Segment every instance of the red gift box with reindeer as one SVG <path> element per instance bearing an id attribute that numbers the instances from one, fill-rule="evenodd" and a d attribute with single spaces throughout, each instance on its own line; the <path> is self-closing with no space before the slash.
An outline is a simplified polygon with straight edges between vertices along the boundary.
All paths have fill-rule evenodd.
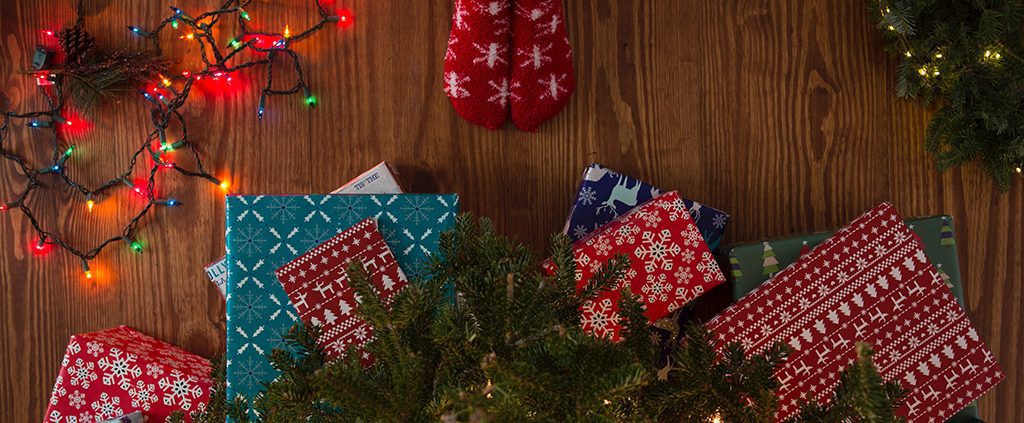
<path id="1" fill-rule="evenodd" d="M 141 410 L 150 422 L 163 422 L 174 411 L 188 412 L 205 409 L 209 399 L 211 381 L 209 377 L 211 366 L 208 360 L 192 353 L 142 334 L 125 326 L 71 336 L 46 412 L 46 422 L 59 423 L 98 422 Z"/>
<path id="2" fill-rule="evenodd" d="M 318 343 L 332 359 L 342 357 L 352 348 L 358 349 L 370 341 L 374 335 L 373 328 L 356 315 L 355 311 L 361 301 L 356 291 L 351 287 L 347 273 L 348 265 L 355 260 L 361 263 L 383 304 L 388 307 L 396 294 L 407 285 L 408 281 L 379 230 L 376 218 L 368 218 L 314 248 L 278 269 L 276 275 L 303 322 L 322 328 Z M 371 364 L 373 359 L 366 351 L 360 351 L 362 363 Z"/>
<path id="3" fill-rule="evenodd" d="M 630 266 L 617 288 L 600 293 L 595 299 L 585 303 L 581 312 L 583 329 L 598 336 L 619 340 L 621 327 L 618 312 L 620 288 L 627 287 L 639 297 L 645 308 L 645 316 L 652 322 L 662 318 L 724 281 L 724 275 L 717 264 L 684 202 L 676 192 L 669 192 L 656 197 L 621 216 L 574 244 L 573 249 L 576 265 L 576 278 L 580 289 L 613 257 L 624 254 L 630 261 Z M 545 264 L 548 271 L 554 270 L 550 261 Z"/>
<path id="4" fill-rule="evenodd" d="M 734 342 L 743 345 L 749 353 L 760 354 L 776 343 L 785 343 L 791 350 L 784 365 L 774 373 L 779 381 L 777 422 L 793 416 L 804 401 L 827 401 L 837 385 L 842 371 L 856 358 L 855 343 L 868 342 L 874 350 L 873 362 L 885 380 L 898 382 L 909 393 L 897 414 L 910 422 L 944 422 L 1005 378 L 997 362 L 924 252 L 923 245 L 890 204 L 884 203 L 865 213 L 707 323 L 721 347 Z"/>

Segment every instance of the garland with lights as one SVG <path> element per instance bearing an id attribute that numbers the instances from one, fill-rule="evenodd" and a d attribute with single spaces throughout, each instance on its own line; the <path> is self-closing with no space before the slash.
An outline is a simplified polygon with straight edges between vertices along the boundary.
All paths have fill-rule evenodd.
<path id="1" fill-rule="evenodd" d="M 333 23 L 343 27 L 351 24 L 352 16 L 346 9 L 330 13 L 319 0 L 315 2 L 320 21 L 303 32 L 293 34 L 287 24 L 281 33 L 249 30 L 250 14 L 244 9 L 252 0 L 226 0 L 219 9 L 191 16 L 180 8 L 171 6 L 172 14 L 151 30 L 129 25 L 130 33 L 152 42 L 153 50 L 138 53 L 120 52 L 109 54 L 94 51 L 95 40 L 83 30 L 82 0 L 78 0 L 76 6 L 77 19 L 75 25 L 59 32 L 62 47 L 74 46 L 77 51 L 68 51 L 65 72 L 47 70 L 47 65 L 54 52 L 38 48 L 33 61 L 37 85 L 47 104 L 47 109 L 23 113 L 0 110 L 0 157 L 14 164 L 27 179 L 26 185 L 12 201 L 0 201 L 0 212 L 21 210 L 39 236 L 31 248 L 39 255 L 58 247 L 79 258 L 85 278 L 94 278 L 89 263 L 109 245 L 124 242 L 134 253 L 141 253 L 144 247 L 135 237 L 141 219 L 156 206 L 173 207 L 182 204 L 176 199 L 154 197 L 155 178 L 161 170 L 171 170 L 186 176 L 204 179 L 227 191 L 228 183 L 205 170 L 194 140 L 189 137 L 186 120 L 181 112 L 196 82 L 204 78 L 231 81 L 231 73 L 262 66 L 266 73 L 266 84 L 261 90 L 256 117 L 262 120 L 267 96 L 300 94 L 310 108 L 316 108 L 316 100 L 304 79 L 298 56 L 290 47 Z M 67 117 L 67 88 L 82 78 L 94 78 L 85 85 L 99 88 L 90 94 L 69 96 L 85 104 L 74 104 L 80 107 L 91 107 L 91 101 L 113 92 L 154 75 L 158 81 L 150 87 L 134 87 L 150 108 L 152 130 L 131 157 L 126 171 L 96 187 L 87 187 L 71 178 L 66 171 L 77 145 L 62 143 L 61 130 L 74 124 Z M 90 249 L 83 249 L 70 245 L 58 234 L 43 228 L 28 203 L 29 196 L 44 185 L 44 178 L 51 178 L 80 195 L 90 213 L 99 199 L 114 190 L 124 187 L 147 199 L 147 203 L 127 223 L 121 233 L 107 239 Z M 164 66 L 159 57 L 158 35 L 167 28 L 190 31 L 177 38 L 193 40 L 199 44 L 204 69 L 168 77 L 156 72 Z M 30 164 L 27 159 L 8 148 L 10 127 L 15 122 L 24 122 L 27 127 L 51 132 L 53 151 L 50 162 L 42 166 Z M 295 68 L 296 80 L 289 88 L 274 88 L 274 65 L 281 56 Z M 240 35 L 227 42 L 224 52 L 215 40 L 214 29 L 222 19 L 237 19 Z M 121 65 L 120 74 L 81 73 L 83 55 L 90 52 L 89 63 L 107 65 L 93 66 L 107 69 Z M 178 150 L 190 152 L 195 161 L 195 168 L 188 169 L 171 160 L 170 153 Z M 147 179 L 133 182 L 130 178 L 137 165 L 148 157 L 151 161 Z M 244 62 L 236 60 L 246 50 L 260 57 Z M 176 125 L 181 135 L 169 140 L 168 131 Z M 58 36 L 55 31 L 42 31 L 46 36 Z"/>
<path id="2" fill-rule="evenodd" d="M 925 147 L 936 155 L 940 171 L 976 161 L 1002 191 L 1009 190 L 1014 174 L 1021 174 L 1024 163 L 1024 77 L 1024 49 L 1021 44 L 1021 25 L 1024 20 L 1024 0 L 957 1 L 915 0 L 872 0 L 872 6 L 879 11 L 875 21 L 886 39 L 888 50 L 901 58 L 896 83 L 897 96 L 918 99 L 927 106 L 937 106 L 925 138 Z"/>

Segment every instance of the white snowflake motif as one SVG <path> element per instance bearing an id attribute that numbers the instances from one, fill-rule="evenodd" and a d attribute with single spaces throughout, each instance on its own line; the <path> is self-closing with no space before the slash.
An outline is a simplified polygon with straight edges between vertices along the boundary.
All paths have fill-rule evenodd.
<path id="1" fill-rule="evenodd" d="M 186 375 L 177 370 L 172 370 L 168 376 L 159 380 L 158 384 L 164 395 L 163 400 L 164 405 L 181 407 L 184 411 L 191 408 L 192 400 L 200 397 L 202 390 L 196 383 L 198 378 L 191 375 Z"/>
<path id="2" fill-rule="evenodd" d="M 414 224 L 418 225 L 428 220 L 433 212 L 434 210 L 434 206 L 430 205 L 430 198 L 426 196 L 412 196 L 405 199 L 405 204 L 401 206 L 400 210 L 404 211 L 405 218 L 411 220 Z"/>
<path id="3" fill-rule="evenodd" d="M 580 190 L 578 194 L 578 202 L 582 205 L 593 205 L 597 198 L 597 193 L 592 187 L 588 186 L 583 186 Z"/>
<path id="4" fill-rule="evenodd" d="M 335 207 L 336 215 L 342 219 L 346 225 L 354 225 L 366 217 L 366 206 L 360 198 L 355 196 L 339 196 L 340 199 Z"/>
<path id="5" fill-rule="evenodd" d="M 641 234 L 641 245 L 633 252 L 639 259 L 643 260 L 646 272 L 652 272 L 657 269 L 670 270 L 672 267 L 672 258 L 680 253 L 681 249 L 679 245 L 672 242 L 670 231 L 666 229 L 659 232 L 648 231 Z"/>
<path id="6" fill-rule="evenodd" d="M 67 391 L 63 384 L 62 376 L 58 375 L 56 382 L 52 391 L 51 397 L 49 401 L 51 405 L 56 405 L 59 401 L 60 397 L 66 395 Z"/>
<path id="7" fill-rule="evenodd" d="M 645 226 L 649 228 L 654 228 L 658 226 L 663 220 L 660 213 L 654 212 L 641 212 L 637 217 L 641 219 Z"/>
<path id="8" fill-rule="evenodd" d="M 505 56 L 508 47 L 498 43 L 491 43 L 486 45 L 482 45 L 477 43 L 473 43 L 473 47 L 480 54 L 471 61 L 475 64 L 484 64 L 490 69 L 494 69 L 495 66 L 501 64 L 507 64 L 507 60 Z"/>
<path id="9" fill-rule="evenodd" d="M 597 256 L 606 256 L 610 253 L 612 249 L 611 240 L 606 235 L 601 235 L 595 240 L 594 244 L 595 252 Z"/>
<path id="10" fill-rule="evenodd" d="M 509 2 L 506 0 L 495 0 L 489 2 L 483 3 L 479 5 L 479 9 L 480 13 L 485 13 L 494 17 L 493 33 L 496 35 L 502 35 L 509 31 L 509 18 L 502 13 L 509 7 Z"/>
<path id="11" fill-rule="evenodd" d="M 539 25 L 541 30 L 540 35 L 543 36 L 551 36 L 555 34 L 562 23 L 560 16 L 557 14 L 552 14 L 549 20 Z"/>
<path id="12" fill-rule="evenodd" d="M 674 276 L 679 283 L 680 284 L 686 286 L 690 285 L 693 275 L 688 267 L 679 266 L 674 273 Z"/>
<path id="13" fill-rule="evenodd" d="M 697 231 L 695 226 L 690 225 L 686 229 L 681 232 L 682 238 L 682 245 L 685 247 L 696 247 L 704 242 L 702 235 Z"/>
<path id="14" fill-rule="evenodd" d="M 120 406 L 120 398 L 116 396 L 110 396 L 105 392 L 100 394 L 99 398 L 91 404 L 92 409 L 101 419 L 117 417 L 125 414 Z"/>
<path id="15" fill-rule="evenodd" d="M 499 84 L 494 81 L 489 81 L 490 86 L 494 91 L 494 93 L 487 101 L 498 104 L 502 107 L 506 107 L 510 99 L 517 102 L 521 97 L 509 90 L 509 82 L 507 78 L 503 78 Z M 518 83 L 513 83 L 514 87 L 518 87 Z"/>
<path id="16" fill-rule="evenodd" d="M 94 357 L 98 357 L 103 351 L 102 345 L 100 343 L 93 341 L 89 341 L 87 344 L 87 352 Z"/>
<path id="17" fill-rule="evenodd" d="M 304 249 L 308 249 L 319 245 L 331 238 L 334 234 L 333 230 L 328 227 L 322 227 L 319 225 L 314 225 L 314 227 L 308 228 L 304 231 L 304 236 L 301 241 L 305 247 Z"/>
<path id="18" fill-rule="evenodd" d="M 361 342 L 367 340 L 369 336 L 368 328 L 364 325 L 362 325 L 357 328 L 353 330 L 352 335 L 355 339 Z"/>
<path id="19" fill-rule="evenodd" d="M 77 423 L 101 423 L 101 420 L 89 412 L 88 411 L 79 415 L 78 418 Z M 67 423 L 72 423 L 71 419 L 74 417 L 69 416 L 69 422 Z"/>
<path id="20" fill-rule="evenodd" d="M 701 257 L 701 261 L 696 266 L 697 270 L 703 274 L 703 280 L 706 282 L 717 280 L 720 275 L 720 270 L 712 255 L 708 252 L 704 252 Z"/>
<path id="21" fill-rule="evenodd" d="M 68 367 L 68 374 L 71 376 L 69 381 L 72 386 L 80 386 L 85 389 L 88 389 L 91 382 L 98 379 L 98 375 L 94 372 L 95 364 L 91 362 L 85 362 L 80 358 L 78 358 L 73 366 Z"/>
<path id="22" fill-rule="evenodd" d="M 107 356 L 101 358 L 98 362 L 100 369 L 104 371 L 102 382 L 106 385 L 116 385 L 126 390 L 131 383 L 131 379 L 139 377 L 142 373 L 140 366 L 135 363 L 137 359 L 135 355 L 127 353 L 117 348 L 112 348 Z"/>
<path id="23" fill-rule="evenodd" d="M 448 46 L 445 57 L 445 61 L 452 61 L 457 59 L 457 54 L 454 47 L 459 41 L 458 36 L 452 35 L 449 39 Z"/>
<path id="24" fill-rule="evenodd" d="M 152 378 L 157 378 L 163 373 L 163 369 L 159 364 L 153 363 L 149 363 L 146 367 L 146 375 Z"/>
<path id="25" fill-rule="evenodd" d="M 242 389 L 250 391 L 260 386 L 267 376 L 266 370 L 262 364 L 252 359 L 252 357 L 248 357 L 244 362 L 240 362 L 232 369 L 233 379 L 238 382 Z"/>
<path id="26" fill-rule="evenodd" d="M 464 30 L 469 30 L 469 25 L 466 19 L 470 12 L 466 8 L 466 2 L 455 2 L 455 8 L 453 16 L 453 24 L 457 29 Z"/>
<path id="27" fill-rule="evenodd" d="M 647 296 L 647 303 L 663 302 L 668 300 L 668 294 L 671 290 L 671 286 L 667 282 L 667 276 L 663 273 L 657 275 L 653 274 L 649 274 L 645 283 L 641 289 Z"/>
<path id="28" fill-rule="evenodd" d="M 681 257 L 682 261 L 685 263 L 690 263 L 694 261 L 695 257 L 695 252 L 691 249 L 687 249 L 682 252 Z"/>
<path id="29" fill-rule="evenodd" d="M 535 44 L 529 49 L 517 49 L 518 61 L 522 67 L 528 67 L 532 66 L 534 70 L 539 70 L 544 65 L 552 61 L 552 58 L 546 54 L 552 49 L 552 45 L 550 42 L 546 47 L 539 44 Z"/>
<path id="30" fill-rule="evenodd" d="M 80 409 L 86 405 L 85 394 L 77 390 L 68 396 L 69 401 L 69 405 L 70 405 L 76 409 Z"/>
<path id="31" fill-rule="evenodd" d="M 618 246 L 632 244 L 635 242 L 635 235 L 640 232 L 640 228 L 638 226 L 630 224 L 624 224 L 615 231 L 616 236 L 615 238 L 615 242 Z"/>
<path id="32" fill-rule="evenodd" d="M 588 269 L 591 274 L 596 274 L 602 270 L 603 264 L 602 262 L 596 260 L 591 262 L 590 262 L 588 266 Z"/>
<path id="33" fill-rule="evenodd" d="M 614 311 L 612 301 L 606 298 L 599 301 L 588 301 L 584 303 L 581 315 L 581 321 L 584 331 L 590 332 L 599 338 L 609 338 L 613 335 L 615 327 L 619 326 L 620 316 Z"/>
<path id="34" fill-rule="evenodd" d="M 726 226 L 728 218 L 725 214 L 716 214 L 712 219 L 712 226 L 718 229 L 722 229 Z"/>
<path id="35" fill-rule="evenodd" d="M 544 99 L 557 100 L 563 94 L 568 93 L 568 89 L 562 85 L 565 81 L 567 75 L 564 74 L 560 75 L 552 74 L 545 78 L 537 80 L 539 85 L 545 89 L 539 99 Z"/>
<path id="36" fill-rule="evenodd" d="M 578 240 L 584 237 L 589 233 L 587 228 L 585 226 L 581 225 L 578 225 L 572 229 L 572 237 Z"/>
<path id="37" fill-rule="evenodd" d="M 133 407 L 141 408 L 143 410 L 148 410 L 152 404 L 156 402 L 159 398 L 155 394 L 155 386 L 152 384 L 145 384 L 142 380 L 137 380 L 135 386 L 128 389 L 129 394 L 131 398 L 131 403 Z"/>
<path id="38" fill-rule="evenodd" d="M 237 296 L 234 302 L 237 304 L 232 307 L 232 313 L 241 318 L 250 324 L 263 320 L 267 306 L 253 292 L 246 292 Z"/>
<path id="39" fill-rule="evenodd" d="M 237 235 L 233 237 L 233 247 L 246 256 L 250 257 L 262 251 L 263 244 L 266 242 L 261 233 L 262 228 L 251 225 L 247 225 L 237 230 Z"/>
<path id="40" fill-rule="evenodd" d="M 470 81 L 470 77 L 468 76 L 463 77 L 458 75 L 455 71 L 450 71 L 445 73 L 445 85 L 444 90 L 446 94 L 453 98 L 465 98 L 470 96 L 470 92 L 463 86 Z"/>
<path id="41" fill-rule="evenodd" d="M 295 205 L 294 201 L 296 197 L 292 196 L 273 196 L 271 199 L 271 204 L 267 205 L 271 218 L 275 220 L 286 219 L 295 219 L 295 212 L 299 211 L 299 206 Z"/>

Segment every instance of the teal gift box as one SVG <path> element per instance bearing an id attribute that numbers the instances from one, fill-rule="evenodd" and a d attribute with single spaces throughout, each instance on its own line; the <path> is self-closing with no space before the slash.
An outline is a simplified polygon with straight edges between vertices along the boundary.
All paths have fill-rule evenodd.
<path id="1" fill-rule="evenodd" d="M 277 374 L 265 357 L 275 348 L 285 348 L 283 337 L 291 327 L 300 322 L 295 309 L 274 273 L 280 267 L 366 218 L 376 217 L 379 229 L 401 268 L 410 276 L 415 276 L 422 268 L 424 261 L 437 251 L 440 233 L 453 227 L 458 209 L 458 196 L 454 194 L 384 194 L 380 195 L 352 195 L 260 196 L 248 195 L 229 196 L 226 200 L 226 241 L 228 270 L 227 293 L 227 398 L 240 396 L 250 403 Z"/>
<path id="2" fill-rule="evenodd" d="M 833 232 L 820 232 L 812 234 L 803 235 L 731 246 L 725 249 L 729 262 L 728 278 L 732 284 L 733 300 L 738 300 L 755 289 L 774 275 L 794 262 L 817 245 L 831 236 Z M 936 216 L 906 220 L 907 225 L 920 237 L 928 260 L 936 265 L 937 271 L 962 307 L 964 306 L 964 298 L 960 275 L 958 258 L 951 216 Z M 954 423 L 980 422 L 976 405 L 972 404 L 948 421 Z"/>

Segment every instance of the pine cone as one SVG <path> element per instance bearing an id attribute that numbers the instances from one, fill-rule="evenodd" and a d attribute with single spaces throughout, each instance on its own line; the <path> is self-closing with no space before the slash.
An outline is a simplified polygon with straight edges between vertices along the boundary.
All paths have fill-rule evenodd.
<path id="1" fill-rule="evenodd" d="M 66 55 L 66 63 L 80 65 L 88 55 L 91 50 L 95 47 L 96 43 L 94 37 L 79 26 L 66 28 L 61 30 L 58 36 L 60 44 Z"/>

